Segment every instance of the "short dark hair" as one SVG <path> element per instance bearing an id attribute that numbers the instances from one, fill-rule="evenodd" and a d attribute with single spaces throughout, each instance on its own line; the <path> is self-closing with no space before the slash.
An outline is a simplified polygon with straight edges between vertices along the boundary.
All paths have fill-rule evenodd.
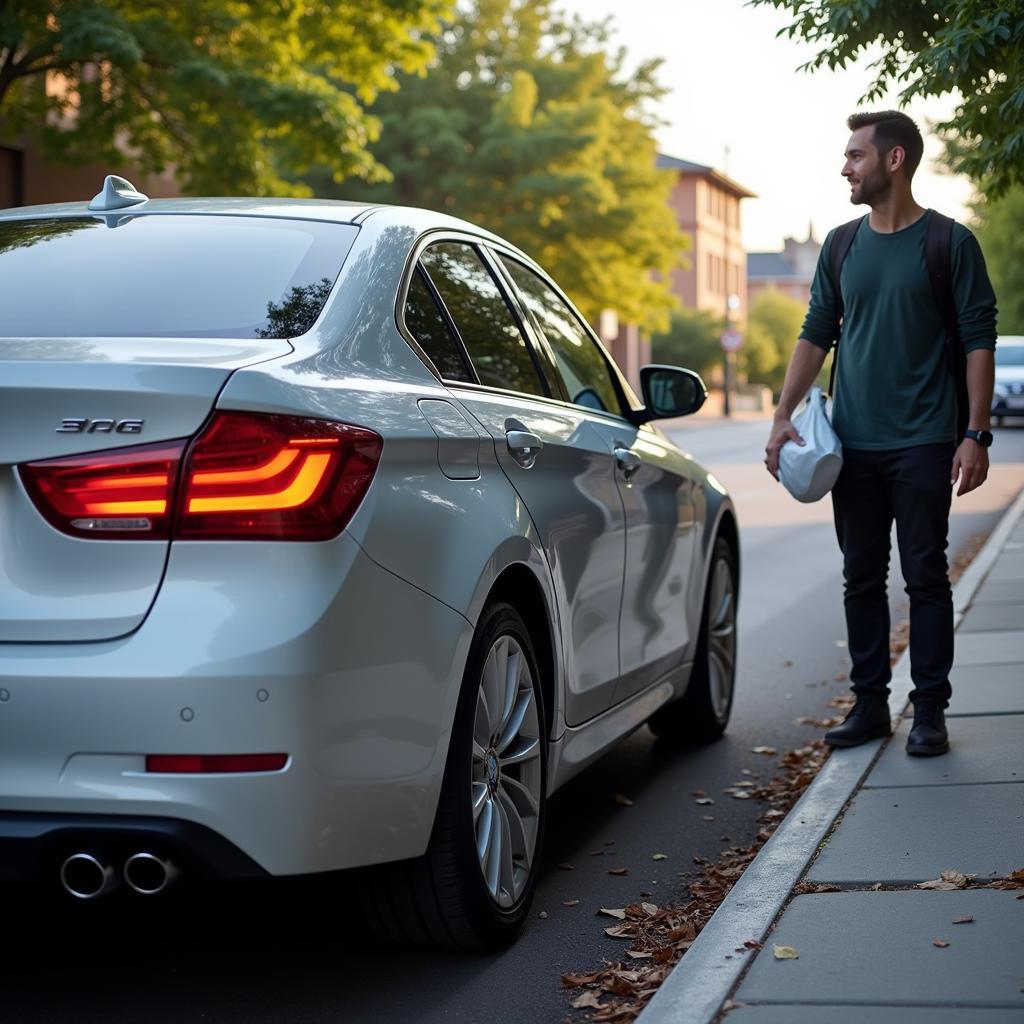
<path id="1" fill-rule="evenodd" d="M 888 111 L 853 113 L 847 120 L 847 126 L 852 131 L 867 126 L 874 126 L 872 140 L 882 158 L 895 146 L 900 146 L 905 151 L 907 178 L 911 179 L 920 163 L 923 153 L 923 141 L 920 131 L 914 121 L 907 115 L 899 111 L 887 110 Z"/>

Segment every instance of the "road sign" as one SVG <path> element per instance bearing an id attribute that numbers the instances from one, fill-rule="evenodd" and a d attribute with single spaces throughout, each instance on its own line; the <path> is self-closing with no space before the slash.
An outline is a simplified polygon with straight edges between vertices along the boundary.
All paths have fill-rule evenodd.
<path id="1" fill-rule="evenodd" d="M 739 330 L 730 327 L 721 334 L 721 346 L 724 351 L 729 352 L 734 352 L 740 350 L 743 342 L 742 335 Z"/>

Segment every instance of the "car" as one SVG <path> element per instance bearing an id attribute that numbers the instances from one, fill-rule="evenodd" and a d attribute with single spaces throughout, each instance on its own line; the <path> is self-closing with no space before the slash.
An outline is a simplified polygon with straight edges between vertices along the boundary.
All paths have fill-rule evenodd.
<path id="1" fill-rule="evenodd" d="M 1001 425 L 1004 416 L 1024 416 L 1024 336 L 1000 336 L 997 342 L 995 356 L 995 384 L 991 412 L 992 417 L 996 425 Z"/>
<path id="2" fill-rule="evenodd" d="M 177 877 L 219 880 L 341 872 L 357 885 L 369 922 L 385 939 L 461 948 L 488 948 L 512 942 L 531 905 L 550 794 L 644 722 L 667 741 L 712 742 L 727 726 L 734 690 L 740 558 L 736 511 L 723 485 L 651 423 L 697 411 L 707 395 L 698 374 L 676 367 L 644 366 L 639 399 L 572 303 L 536 262 L 498 236 L 443 213 L 367 204 L 283 199 L 150 199 L 113 175 L 92 201 L 0 211 L 0 881 L 60 885 L 75 899 L 162 893 Z"/>

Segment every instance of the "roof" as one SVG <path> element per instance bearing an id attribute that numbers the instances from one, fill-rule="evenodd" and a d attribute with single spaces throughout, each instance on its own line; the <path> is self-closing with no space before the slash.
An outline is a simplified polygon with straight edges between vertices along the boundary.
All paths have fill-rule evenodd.
<path id="1" fill-rule="evenodd" d="M 682 174 L 688 174 L 707 178 L 713 181 L 720 187 L 739 198 L 756 198 L 756 194 L 746 188 L 713 167 L 696 163 L 659 153 L 656 160 L 656 165 L 658 169 L 674 170 Z"/>
<path id="2" fill-rule="evenodd" d="M 78 202 L 19 207 L 0 210 L 0 219 L 30 219 L 55 216 L 59 217 L 78 216 L 94 217 L 113 216 L 134 216 L 145 213 L 180 213 L 268 216 L 356 223 L 376 207 L 370 204 L 330 200 L 278 198 L 198 198 L 150 199 L 142 203 L 107 212 L 89 210 L 89 199 Z"/>
<path id="3" fill-rule="evenodd" d="M 747 254 L 747 278 L 766 278 L 777 279 L 788 278 L 806 280 L 809 275 L 798 273 L 784 258 L 781 252 L 760 252 Z"/>

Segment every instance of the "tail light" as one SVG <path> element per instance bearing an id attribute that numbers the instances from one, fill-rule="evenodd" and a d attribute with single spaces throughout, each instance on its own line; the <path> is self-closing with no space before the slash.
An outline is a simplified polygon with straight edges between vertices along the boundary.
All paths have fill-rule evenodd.
<path id="1" fill-rule="evenodd" d="M 335 422 L 307 418 L 224 412 L 217 413 L 194 442 L 181 441 L 30 463 L 20 467 L 21 477 L 36 505 L 51 524 L 70 535 L 120 539 L 166 539 L 324 540 L 340 534 L 368 489 L 380 458 L 382 439 L 372 431 Z"/>
<path id="2" fill-rule="evenodd" d="M 187 441 L 177 441 L 166 444 L 144 445 L 102 453 L 88 454 L 27 464 L 21 467 L 21 477 L 36 506 L 54 527 L 72 535 L 102 537 L 106 539 L 167 539 L 170 535 L 170 523 L 179 466 Z"/>

